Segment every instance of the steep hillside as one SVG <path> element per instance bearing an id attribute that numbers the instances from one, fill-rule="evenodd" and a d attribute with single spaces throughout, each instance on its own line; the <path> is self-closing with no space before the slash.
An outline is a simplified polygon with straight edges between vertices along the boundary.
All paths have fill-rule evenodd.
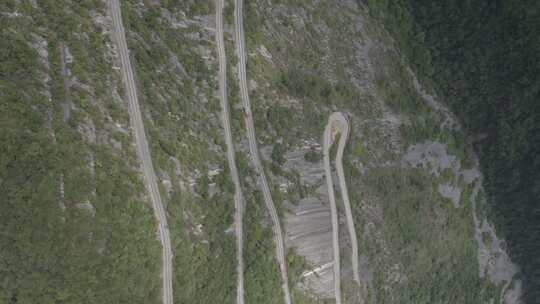
<path id="1" fill-rule="evenodd" d="M 347 270 L 342 277 L 345 302 L 384 302 L 416 303 L 439 302 L 478 303 L 504 299 L 503 292 L 510 303 L 516 289 L 510 291 L 509 286 L 519 286 L 519 281 L 513 282 L 517 269 L 504 252 L 492 226 L 482 221 L 485 216 L 485 202 L 475 160 L 456 121 L 448 111 L 418 83 L 393 41 L 376 19 L 371 17 L 367 8 L 352 1 L 329 4 L 323 3 L 281 1 L 275 2 L 261 1 L 247 5 L 245 22 L 248 45 L 248 75 L 252 79 L 251 90 L 253 112 L 261 146 L 266 146 L 268 166 L 276 186 L 274 193 L 283 203 L 283 214 L 296 213 L 308 201 L 328 206 L 327 190 L 322 181 L 320 144 L 325 121 L 331 112 L 338 110 L 348 114 L 352 129 L 345 158 L 351 199 L 357 225 L 363 278 L 359 288 L 353 284 L 346 227 L 341 228 L 343 236 L 342 264 Z M 326 239 L 327 227 L 316 227 L 288 237 L 294 253 L 303 253 L 308 270 L 324 266 L 328 259 L 314 257 L 314 250 L 319 250 L 318 256 L 327 256 L 324 246 L 307 246 Z M 326 298 L 332 291 L 307 277 L 301 276 L 291 282 L 297 286 L 297 291 L 314 289 L 316 295 Z M 301 240 L 309 234 L 312 240 Z M 306 220 L 304 226 L 315 222 Z"/>
<path id="2" fill-rule="evenodd" d="M 405 49 L 380 14 L 384 8 L 352 1 L 309 1 L 267 0 L 245 1 L 243 11 L 247 88 L 243 86 L 238 47 L 238 1 L 223 0 L 224 47 L 227 66 L 226 85 L 233 143 L 227 144 L 218 77 L 219 69 L 215 6 L 222 1 L 169 0 L 120 0 L 127 42 L 146 135 L 170 231 L 173 256 L 173 299 L 175 303 L 246 303 L 284 303 L 290 289 L 292 303 L 504 303 L 519 303 L 520 289 L 519 267 L 511 261 L 493 224 L 487 220 L 491 210 L 487 203 L 479 164 L 458 120 L 438 99 L 421 73 L 416 77 Z M 0 153 L 0 303 L 161 303 L 161 250 L 157 227 L 135 146 L 108 0 L 83 1 L 61 0 L 25 1 L 11 0 L 0 3 L 0 21 L 3 46 L 0 50 L 0 136 L 4 141 Z M 227 148 L 233 147 L 243 198 L 243 243 L 236 243 L 238 207 Z M 328 128 L 330 166 L 324 167 L 323 135 L 331 113 L 344 114 L 339 126 Z M 236 244 L 243 245 L 243 296 L 237 297 L 237 255 Z M 286 267 L 280 264 L 276 223 L 282 226 Z M 344 203 L 340 158 L 341 151 L 352 216 Z M 329 194 L 336 193 L 337 210 L 332 211 Z M 358 244 L 358 259 L 352 262 L 354 238 Z M 327 186 L 328 170 L 332 175 L 336 189 Z M 273 219 L 269 201 L 275 205 L 277 217 Z M 339 252 L 340 264 L 334 265 L 334 252 Z M 335 267 L 340 266 L 341 277 L 334 278 Z M 342 286 L 338 301 L 334 286 Z M 349 232 L 352 217 L 356 234 Z M 247 108 L 245 92 L 252 103 Z"/>
<path id="3" fill-rule="evenodd" d="M 0 245 L 2 254 L 0 260 L 0 303 L 158 303 L 160 287 L 158 278 L 160 261 L 159 244 L 155 238 L 155 223 L 137 172 L 138 165 L 132 145 L 125 105 L 119 97 L 122 91 L 119 77 L 114 71 L 116 64 L 105 22 L 106 8 L 103 2 L 55 1 L 32 2 L 4 1 L 0 5 L 1 16 L 0 85 L 0 136 L 2 140 L 0 171 Z"/>
<path id="4" fill-rule="evenodd" d="M 488 200 L 499 228 L 506 237 L 510 253 L 523 268 L 525 300 L 530 303 L 536 303 L 540 297 L 538 250 L 540 223 L 538 216 L 540 198 L 538 188 L 540 133 L 538 129 L 540 114 L 538 90 L 540 62 L 537 50 L 540 45 L 539 3 L 534 1 L 491 1 L 487 2 L 437 1 L 369 1 L 373 12 L 380 15 L 410 62 L 414 65 L 420 76 L 434 85 L 444 100 L 458 116 L 479 155 L 481 165 L 486 177 L 485 183 Z"/>

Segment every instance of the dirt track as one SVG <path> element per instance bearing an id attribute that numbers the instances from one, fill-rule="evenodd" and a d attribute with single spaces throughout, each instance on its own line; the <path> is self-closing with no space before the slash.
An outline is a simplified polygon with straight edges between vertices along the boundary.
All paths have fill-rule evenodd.
<path id="1" fill-rule="evenodd" d="M 334 273 L 334 288 L 336 304 L 341 304 L 341 275 L 340 258 L 339 235 L 339 224 L 337 208 L 334 191 L 334 186 L 330 161 L 330 149 L 338 132 L 340 133 L 340 138 L 337 151 L 336 160 L 336 166 L 341 194 L 344 203 L 348 229 L 352 249 L 351 256 L 354 280 L 359 284 L 358 251 L 357 238 L 344 174 L 342 159 L 349 132 L 349 124 L 345 115 L 340 112 L 333 112 L 329 118 L 328 123 L 325 129 L 323 141 L 324 164 L 331 212 L 334 261 L 333 265 Z"/>
<path id="2" fill-rule="evenodd" d="M 277 211 L 274 204 L 263 167 L 259 155 L 249 96 L 247 84 L 246 65 L 246 57 L 244 47 L 243 10 L 243 0 L 235 0 L 235 17 L 236 37 L 235 41 L 238 59 L 239 60 L 238 67 L 240 94 L 245 113 L 244 117 L 247 130 L 247 134 L 252 162 L 258 175 L 258 182 L 262 191 L 266 207 L 272 219 L 273 234 L 276 247 L 276 257 L 279 264 L 282 278 L 282 287 L 284 295 L 285 304 L 291 304 L 291 300 L 288 283 L 287 266 L 285 257 L 285 253 L 283 235 Z"/>
<path id="3" fill-rule="evenodd" d="M 227 97 L 227 88 L 226 77 L 227 73 L 226 58 L 223 36 L 223 0 L 215 0 L 216 14 L 216 43 L 218 52 L 219 68 L 219 94 L 222 111 L 222 120 L 225 140 L 227 147 L 227 156 L 230 173 L 235 187 L 235 194 L 234 198 L 235 204 L 235 229 L 237 253 L 236 252 L 237 262 L 237 304 L 244 304 L 244 278 L 243 274 L 244 270 L 243 255 L 243 223 L 244 201 L 235 160 L 235 151 L 232 136 L 230 121 L 229 107 Z"/>
<path id="4" fill-rule="evenodd" d="M 121 62 L 121 73 L 125 88 L 131 127 L 134 134 L 137 154 L 140 161 L 145 184 L 151 200 L 155 216 L 158 223 L 158 230 L 160 239 L 162 246 L 162 272 L 163 290 L 162 299 L 164 304 L 173 304 L 172 276 L 172 252 L 168 226 L 165 212 L 159 191 L 147 141 L 145 134 L 143 121 L 139 106 L 135 82 L 126 41 L 124 28 L 122 22 L 121 12 L 119 0 L 109 0 L 108 4 L 110 12 L 112 16 L 114 30 L 113 35 L 118 48 L 119 55 Z"/>

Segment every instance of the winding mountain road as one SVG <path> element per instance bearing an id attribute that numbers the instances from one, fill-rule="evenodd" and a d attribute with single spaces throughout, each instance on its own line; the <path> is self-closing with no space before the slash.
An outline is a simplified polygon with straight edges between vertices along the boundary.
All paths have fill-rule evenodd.
<path id="1" fill-rule="evenodd" d="M 172 252 L 168 226 L 165 212 L 159 191 L 147 141 L 145 134 L 143 121 L 139 105 L 132 67 L 130 61 L 123 25 L 119 0 L 109 0 L 108 3 L 113 23 L 113 36 L 118 48 L 121 64 L 121 73 L 125 88 L 131 127 L 134 133 L 137 154 L 141 162 L 142 170 L 144 181 L 150 196 L 154 213 L 158 223 L 158 230 L 160 239 L 162 246 L 162 298 L 163 304 L 173 304 L 172 276 Z"/>
<path id="2" fill-rule="evenodd" d="M 352 214 L 348 192 L 345 180 L 342 159 L 349 132 L 349 124 L 345 115 L 340 112 L 333 112 L 329 118 L 328 123 L 325 129 L 323 141 L 324 165 L 331 210 L 333 245 L 333 251 L 334 261 L 333 265 L 334 271 L 334 288 L 336 304 L 341 304 L 341 277 L 340 258 L 339 235 L 339 225 L 337 207 L 335 198 L 334 189 L 330 160 L 330 149 L 338 132 L 341 133 L 336 158 L 336 166 L 342 198 L 344 203 L 349 235 L 351 242 L 351 257 L 353 269 L 353 276 L 355 281 L 360 285 L 358 262 L 358 250 L 357 237 Z"/>
<path id="3" fill-rule="evenodd" d="M 227 148 L 227 156 L 230 173 L 235 187 L 235 193 L 234 197 L 235 205 L 235 229 L 237 253 L 236 252 L 237 262 L 237 304 L 244 304 L 244 273 L 243 250 L 243 215 L 244 201 L 235 159 L 235 151 L 232 136 L 230 121 L 229 107 L 227 97 L 227 85 L 226 78 L 227 72 L 226 57 L 223 34 L 223 12 L 224 0 L 215 0 L 216 16 L 216 42 L 218 54 L 219 66 L 218 78 L 219 80 L 219 94 L 222 111 L 222 120 L 224 131 L 224 135 Z"/>
<path id="4" fill-rule="evenodd" d="M 240 95 L 244 109 L 245 115 L 244 115 L 251 158 L 256 170 L 260 187 L 262 191 L 266 207 L 271 217 L 273 225 L 273 232 L 276 249 L 276 257 L 280 268 L 282 279 L 282 287 L 286 304 L 291 304 L 291 300 L 288 282 L 287 268 L 282 230 L 277 211 L 274 204 L 263 167 L 259 155 L 256 137 L 247 85 L 246 64 L 246 58 L 244 46 L 243 11 L 243 0 L 235 0 L 235 17 L 236 37 L 235 41 L 238 60 L 239 60 L 238 67 Z"/>

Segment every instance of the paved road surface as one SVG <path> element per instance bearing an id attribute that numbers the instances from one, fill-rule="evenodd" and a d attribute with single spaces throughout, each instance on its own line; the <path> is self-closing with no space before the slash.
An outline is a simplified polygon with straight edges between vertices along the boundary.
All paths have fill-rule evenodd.
<path id="1" fill-rule="evenodd" d="M 247 85 L 246 66 L 244 43 L 243 16 L 243 0 L 236 0 L 235 5 L 236 49 L 239 62 L 238 66 L 239 72 L 239 77 L 240 95 L 243 105 L 245 113 L 245 122 L 246 126 L 251 158 L 257 172 L 259 184 L 261 187 L 266 207 L 271 217 L 273 224 L 273 233 L 276 246 L 276 255 L 281 272 L 282 280 L 282 287 L 284 295 L 285 304 L 291 304 L 291 300 L 288 283 L 287 268 L 282 231 L 278 215 L 270 191 L 262 164 L 260 160 L 257 144 Z"/>
<path id="2" fill-rule="evenodd" d="M 230 123 L 229 107 L 227 97 L 227 86 L 226 79 L 227 71 L 225 49 L 223 37 L 223 10 L 224 0 L 215 0 L 216 14 L 216 41 L 218 53 L 219 65 L 219 93 L 222 110 L 222 119 L 227 150 L 227 155 L 229 168 L 232 179 L 235 186 L 235 193 L 234 197 L 235 205 L 235 228 L 237 252 L 237 304 L 244 304 L 244 283 L 243 244 L 243 215 L 244 209 L 243 196 L 235 160 L 235 152 L 232 137 L 232 133 Z"/>
<path id="3" fill-rule="evenodd" d="M 114 38 L 118 47 L 121 63 L 121 72 L 126 91 L 131 127 L 134 133 L 137 150 L 137 154 L 142 164 L 142 169 L 145 183 L 151 199 L 155 217 L 157 218 L 159 235 L 162 246 L 162 268 L 163 292 L 162 299 L 164 304 L 173 304 L 172 275 L 172 252 L 166 216 L 158 188 L 149 150 L 145 134 L 143 122 L 139 106 L 136 88 L 128 51 L 122 20 L 119 0 L 109 0 L 109 8 L 112 16 L 114 31 Z M 133 267 L 138 267 L 138 265 L 133 265 Z"/>
<path id="4" fill-rule="evenodd" d="M 349 124 L 346 118 L 343 114 L 339 113 L 340 114 L 335 114 L 341 122 L 342 129 L 335 162 L 336 169 L 339 181 L 342 199 L 345 207 L 345 211 L 350 241 L 351 241 L 352 264 L 353 270 L 353 278 L 360 286 L 358 258 L 358 244 L 355 226 L 353 217 L 346 183 L 344 173 L 342 157 L 343 159 L 344 150 L 349 134 Z M 333 119 L 331 115 L 330 120 Z"/>
<path id="5" fill-rule="evenodd" d="M 359 285 L 358 260 L 358 249 L 356 231 L 354 225 L 347 188 L 344 175 L 342 160 L 344 149 L 349 133 L 349 124 L 345 116 L 339 112 L 334 112 L 329 118 L 328 123 L 325 129 L 323 141 L 324 165 L 331 210 L 333 243 L 334 267 L 334 287 L 336 304 L 341 304 L 341 278 L 340 259 L 339 236 L 339 225 L 337 209 L 335 198 L 329 151 L 337 131 L 341 133 L 336 158 L 336 167 L 341 191 L 341 195 L 344 202 L 348 228 L 351 241 L 353 272 L 354 279 Z"/>

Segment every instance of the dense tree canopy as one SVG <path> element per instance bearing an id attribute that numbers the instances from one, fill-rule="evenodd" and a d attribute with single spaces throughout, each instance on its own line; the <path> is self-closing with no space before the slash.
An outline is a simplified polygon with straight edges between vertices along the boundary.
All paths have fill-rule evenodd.
<path id="1" fill-rule="evenodd" d="M 408 58 L 426 82 L 433 81 L 441 96 L 458 116 L 468 131 L 480 157 L 489 201 L 495 213 L 500 230 L 504 233 L 512 256 L 522 266 L 525 285 L 525 300 L 529 303 L 536 303 L 540 296 L 540 164 L 540 2 L 531 0 L 523 1 L 472 1 L 454 0 L 450 1 L 404 0 L 400 1 L 367 1 L 374 12 L 378 13 Z"/>

